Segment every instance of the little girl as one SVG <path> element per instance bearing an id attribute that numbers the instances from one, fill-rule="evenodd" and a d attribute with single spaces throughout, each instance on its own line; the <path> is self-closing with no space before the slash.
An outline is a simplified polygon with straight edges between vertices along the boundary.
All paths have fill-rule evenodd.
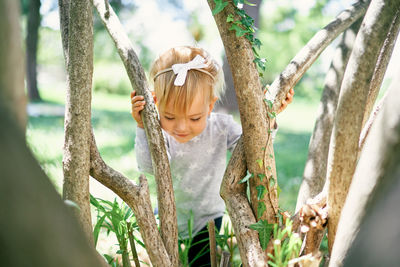
<path id="1" fill-rule="evenodd" d="M 151 69 L 150 78 L 154 81 L 155 101 L 158 109 L 160 122 L 164 135 L 173 181 L 176 204 L 179 236 L 185 239 L 189 237 L 188 222 L 193 215 L 193 236 L 206 229 L 206 225 L 209 220 L 214 220 L 219 230 L 225 209 L 224 202 L 220 196 L 219 191 L 226 165 L 226 152 L 233 149 L 241 134 L 241 128 L 230 115 L 212 113 L 214 105 L 223 90 L 223 75 L 221 67 L 203 49 L 185 46 L 173 48 L 162 54 L 154 63 Z M 145 102 L 143 96 L 136 96 L 134 91 L 131 95 L 132 109 L 132 116 L 137 121 L 136 144 L 136 156 L 139 170 L 144 172 L 153 173 L 152 165 L 142 121 L 139 112 L 144 109 Z M 209 266 L 209 254 L 207 253 L 190 264 L 193 266 Z M 196 255 L 209 242 L 205 242 L 197 246 L 192 247 L 189 252 L 189 263 Z M 208 237 L 207 233 L 195 237 L 194 243 Z M 293 94 L 288 94 L 287 103 L 291 102 Z"/>

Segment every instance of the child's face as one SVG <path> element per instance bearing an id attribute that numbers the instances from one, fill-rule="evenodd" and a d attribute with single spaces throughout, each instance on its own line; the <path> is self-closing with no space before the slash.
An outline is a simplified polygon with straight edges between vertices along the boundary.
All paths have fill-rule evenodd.
<path id="1" fill-rule="evenodd" d="M 197 94 L 194 99 L 193 102 L 186 113 L 177 112 L 174 108 L 172 104 L 175 101 L 171 101 L 165 105 L 165 108 L 159 110 L 161 127 L 169 134 L 175 138 L 179 143 L 183 143 L 187 142 L 193 138 L 198 135 L 205 129 L 206 125 L 207 117 L 211 112 L 217 99 L 216 97 L 212 100 L 206 102 L 204 98 L 201 94 Z"/>

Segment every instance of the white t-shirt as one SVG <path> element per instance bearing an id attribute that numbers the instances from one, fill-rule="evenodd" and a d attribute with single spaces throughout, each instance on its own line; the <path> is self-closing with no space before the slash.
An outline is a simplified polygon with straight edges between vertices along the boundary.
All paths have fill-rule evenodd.
<path id="1" fill-rule="evenodd" d="M 211 113 L 207 120 L 207 125 L 202 133 L 186 143 L 180 143 L 163 130 L 172 175 L 176 204 L 179 236 L 185 239 L 189 237 L 188 228 L 188 220 L 193 212 L 193 236 L 205 226 L 209 220 L 223 216 L 225 209 L 224 202 L 220 196 L 219 192 L 221 183 L 226 166 L 227 157 L 227 150 L 232 150 L 240 137 L 242 132 L 241 126 L 234 121 L 232 116 L 223 114 Z M 138 127 L 136 134 L 136 156 L 139 170 L 144 172 L 153 173 L 150 154 L 144 130 Z"/>

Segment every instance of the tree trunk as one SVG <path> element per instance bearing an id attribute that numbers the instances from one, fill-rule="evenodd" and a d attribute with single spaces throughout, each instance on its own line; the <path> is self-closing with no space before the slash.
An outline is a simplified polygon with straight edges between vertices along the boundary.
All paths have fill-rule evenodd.
<path id="1" fill-rule="evenodd" d="M 0 2 L 0 17 L 2 21 L 0 24 L 0 35 L 2 39 L 0 43 L 0 96 L 8 100 L 4 103 L 10 112 L 13 120 L 17 121 L 19 127 L 25 132 L 27 120 L 26 109 L 26 96 L 24 92 L 24 72 L 20 32 L 21 34 L 19 19 L 19 2 L 14 0 L 4 0 Z"/>
<path id="2" fill-rule="evenodd" d="M 303 181 L 299 190 L 296 207 L 296 213 L 304 205 L 309 198 L 313 198 L 322 191 L 326 179 L 327 163 L 330 139 L 338 100 L 339 92 L 345 69 L 349 59 L 355 38 L 360 26 L 362 18 L 344 32 L 340 39 L 340 42 L 333 56 L 332 62 L 326 76 L 324 88 L 318 110 L 318 114 L 309 146 L 308 157 L 305 167 L 303 177 Z"/>
<path id="3" fill-rule="evenodd" d="M 39 101 L 41 100 L 37 84 L 37 50 L 39 33 L 40 21 L 41 21 L 40 14 L 40 0 L 29 0 L 29 7 L 27 25 L 26 50 L 26 63 L 27 75 L 26 75 L 28 94 L 30 101 Z"/>
<path id="4" fill-rule="evenodd" d="M 358 251 L 368 249 L 369 253 L 357 254 L 359 263 L 350 266 L 397 266 L 400 260 L 398 251 L 399 217 L 399 179 L 400 171 L 399 167 L 400 157 L 400 97 L 400 68 L 396 76 L 389 89 L 385 102 L 374 123 L 368 136 L 350 187 L 348 196 L 342 211 L 329 266 L 342 266 L 352 247 L 358 247 Z M 369 225 L 368 233 L 362 228 Z M 397 262 L 391 262 L 392 257 L 397 258 Z M 371 218 L 375 223 L 371 229 Z M 388 201 L 388 205 L 379 204 Z M 358 240 L 369 240 L 362 243 Z M 396 197 L 397 201 L 393 202 Z"/>
<path id="5" fill-rule="evenodd" d="M 363 128 L 368 120 L 379 93 L 384 76 L 396 42 L 399 31 L 400 23 L 400 14 L 399 16 L 400 11 L 398 10 L 396 16 L 391 25 L 386 39 L 380 52 L 380 53 L 371 82 L 365 111 L 362 124 Z"/>
<path id="6" fill-rule="evenodd" d="M 233 81 L 232 72 L 230 67 L 228 63 L 226 55 L 224 55 L 223 60 L 223 71 L 224 73 L 226 90 L 225 93 L 220 100 L 216 104 L 216 110 L 221 109 L 230 113 L 238 111 L 238 107 Z M 258 29 L 260 15 L 260 11 L 262 0 L 254 0 L 250 2 L 254 5 L 244 4 L 243 8 L 250 17 L 254 19 L 254 26 Z"/>
<path id="7" fill-rule="evenodd" d="M 240 184 L 240 180 L 246 175 L 247 168 L 245 158 L 243 142 L 242 138 L 240 138 L 235 148 L 225 172 L 221 186 L 220 193 L 225 202 L 228 213 L 231 219 L 238 245 L 242 263 L 244 267 L 253 267 L 266 266 L 266 258 L 260 245 L 258 234 L 249 228 L 249 225 L 256 223 L 256 219 L 254 215 L 246 193 L 246 186 L 244 183 Z"/>
<path id="8" fill-rule="evenodd" d="M 332 135 L 328 160 L 328 166 L 330 166 L 327 177 L 329 184 L 328 205 L 329 209 L 328 232 L 329 249 L 331 252 L 336 231 L 340 216 L 355 169 L 357 158 L 359 140 L 362 124 L 363 116 L 366 105 L 370 82 L 371 81 L 381 48 L 386 38 L 393 20 L 400 6 L 399 2 L 395 0 L 388 1 L 378 0 L 373 0 L 366 14 L 356 40 L 346 71 L 341 87 L 337 111 Z"/>
<path id="9" fill-rule="evenodd" d="M 228 61 L 233 71 L 233 76 L 238 103 L 243 131 L 243 140 L 248 171 L 255 176 L 250 180 L 250 191 L 251 203 L 254 214 L 258 213 L 259 203 L 264 203 L 266 210 L 259 219 L 267 220 L 270 223 L 275 223 L 278 210 L 277 188 L 275 162 L 272 144 L 272 139 L 269 130 L 273 124 L 273 120 L 268 118 L 266 106 L 264 102 L 264 97 L 259 79 L 259 75 L 254 62 L 254 56 L 250 42 L 244 37 L 236 37 L 235 32 L 230 30 L 230 26 L 226 21 L 228 14 L 235 14 L 233 3 L 229 3 L 221 12 L 214 16 L 216 22 L 224 45 Z M 262 186 L 268 191 L 260 201 L 257 197 L 257 186 Z M 212 1 L 208 1 L 211 9 L 214 9 L 215 3 Z M 271 187 L 269 182 L 273 178 L 275 182 Z M 265 177 L 261 182 L 260 175 Z"/>
<path id="10" fill-rule="evenodd" d="M 149 146 L 154 170 L 154 174 L 157 184 L 157 193 L 160 223 L 161 236 L 164 242 L 165 247 L 170 257 L 173 266 L 178 266 L 179 262 L 177 221 L 174 195 L 168 157 L 166 152 L 165 145 L 152 95 L 148 89 L 146 77 L 143 69 L 128 37 L 125 33 L 120 23 L 111 6 L 106 6 L 105 2 L 100 0 L 93 0 L 93 3 L 102 21 L 113 40 L 116 46 L 127 71 L 132 86 L 138 95 L 144 95 L 146 102 L 145 108 L 141 113 Z"/>
<path id="11" fill-rule="evenodd" d="M 0 106 L 0 171 L 1 175 L 0 184 L 0 202 L 2 206 L 0 210 L 0 250 L 1 266 L 41 266 L 45 267 L 56 266 L 75 266 L 79 267 L 102 266 L 102 262 L 96 258 L 96 252 L 85 237 L 77 221 L 62 201 L 52 184 L 34 158 L 25 141 L 25 130 L 21 128 L 21 120 L 15 119 L 16 115 L 14 108 L 17 107 L 22 116 L 26 111 L 24 104 L 16 103 L 12 96 L 24 96 L 22 50 L 21 45 L 19 22 L 19 1 L 11 0 L 0 1 L 0 36 L 5 37 L 0 43 Z"/>
<path id="12" fill-rule="evenodd" d="M 93 31 L 92 10 L 90 2 L 84 1 L 71 1 L 69 4 L 69 13 L 68 17 L 63 17 L 61 21 L 68 21 L 69 28 L 68 37 L 62 31 L 62 37 L 68 40 L 63 42 L 68 44 L 68 48 L 64 53 L 69 55 L 66 59 L 67 65 L 67 79 L 68 83 L 65 116 L 65 134 L 63 164 L 64 179 L 63 188 L 63 197 L 74 202 L 81 208 L 77 215 L 86 234 L 90 241 L 93 239 L 90 207 L 89 180 L 90 161 L 91 115 L 91 96 L 93 65 Z M 65 14 L 62 9 L 61 14 Z"/>

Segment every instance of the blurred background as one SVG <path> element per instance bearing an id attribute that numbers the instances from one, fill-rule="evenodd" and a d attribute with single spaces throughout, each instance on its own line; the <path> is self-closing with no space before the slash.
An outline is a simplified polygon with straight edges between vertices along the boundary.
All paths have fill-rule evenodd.
<path id="1" fill-rule="evenodd" d="M 29 145 L 43 169 L 51 179 L 58 191 L 62 192 L 62 150 L 64 139 L 64 107 L 66 84 L 66 76 L 59 25 L 58 0 L 21 0 L 21 24 L 27 57 L 28 73 L 26 83 L 30 98 L 28 107 L 29 121 L 27 136 Z M 223 47 L 217 28 L 206 1 L 160 0 L 110 0 L 111 5 L 118 15 L 134 46 L 136 52 L 146 72 L 155 58 L 161 53 L 171 47 L 179 45 L 192 45 L 205 48 L 226 69 Z M 139 177 L 134 150 L 136 125 L 130 114 L 130 93 L 132 89 L 125 70 L 112 41 L 96 14 L 94 18 L 94 65 L 92 115 L 92 122 L 99 150 L 105 161 L 111 166 L 133 180 Z M 262 84 L 270 84 L 314 34 L 328 23 L 343 9 L 349 6 L 353 1 L 339 0 L 283 0 L 279 1 L 265 0 L 257 0 L 257 5 L 253 7 L 245 6 L 249 14 L 254 18 L 259 29 L 257 35 L 262 43 L 260 55 L 266 58 L 266 69 L 262 78 Z M 332 53 L 335 47 L 335 42 L 326 49 L 296 87 L 294 101 L 277 118 L 279 129 L 275 142 L 275 149 L 279 183 L 282 190 L 280 201 L 282 208 L 293 213 L 308 150 L 308 143 L 314 126 L 314 122 L 326 72 L 332 59 Z M 218 109 L 222 112 L 231 113 L 239 123 L 239 112 L 232 103 L 232 85 L 229 80 L 229 75 L 225 73 L 227 80 L 227 94 L 222 98 Z M 113 193 L 92 179 L 91 184 L 91 192 L 94 196 L 112 200 L 116 197 Z M 392 67 L 399 57 L 399 49 L 395 48 L 384 84 L 386 88 L 392 76 Z M 155 202 L 155 182 L 150 177 L 149 181 Z"/>

